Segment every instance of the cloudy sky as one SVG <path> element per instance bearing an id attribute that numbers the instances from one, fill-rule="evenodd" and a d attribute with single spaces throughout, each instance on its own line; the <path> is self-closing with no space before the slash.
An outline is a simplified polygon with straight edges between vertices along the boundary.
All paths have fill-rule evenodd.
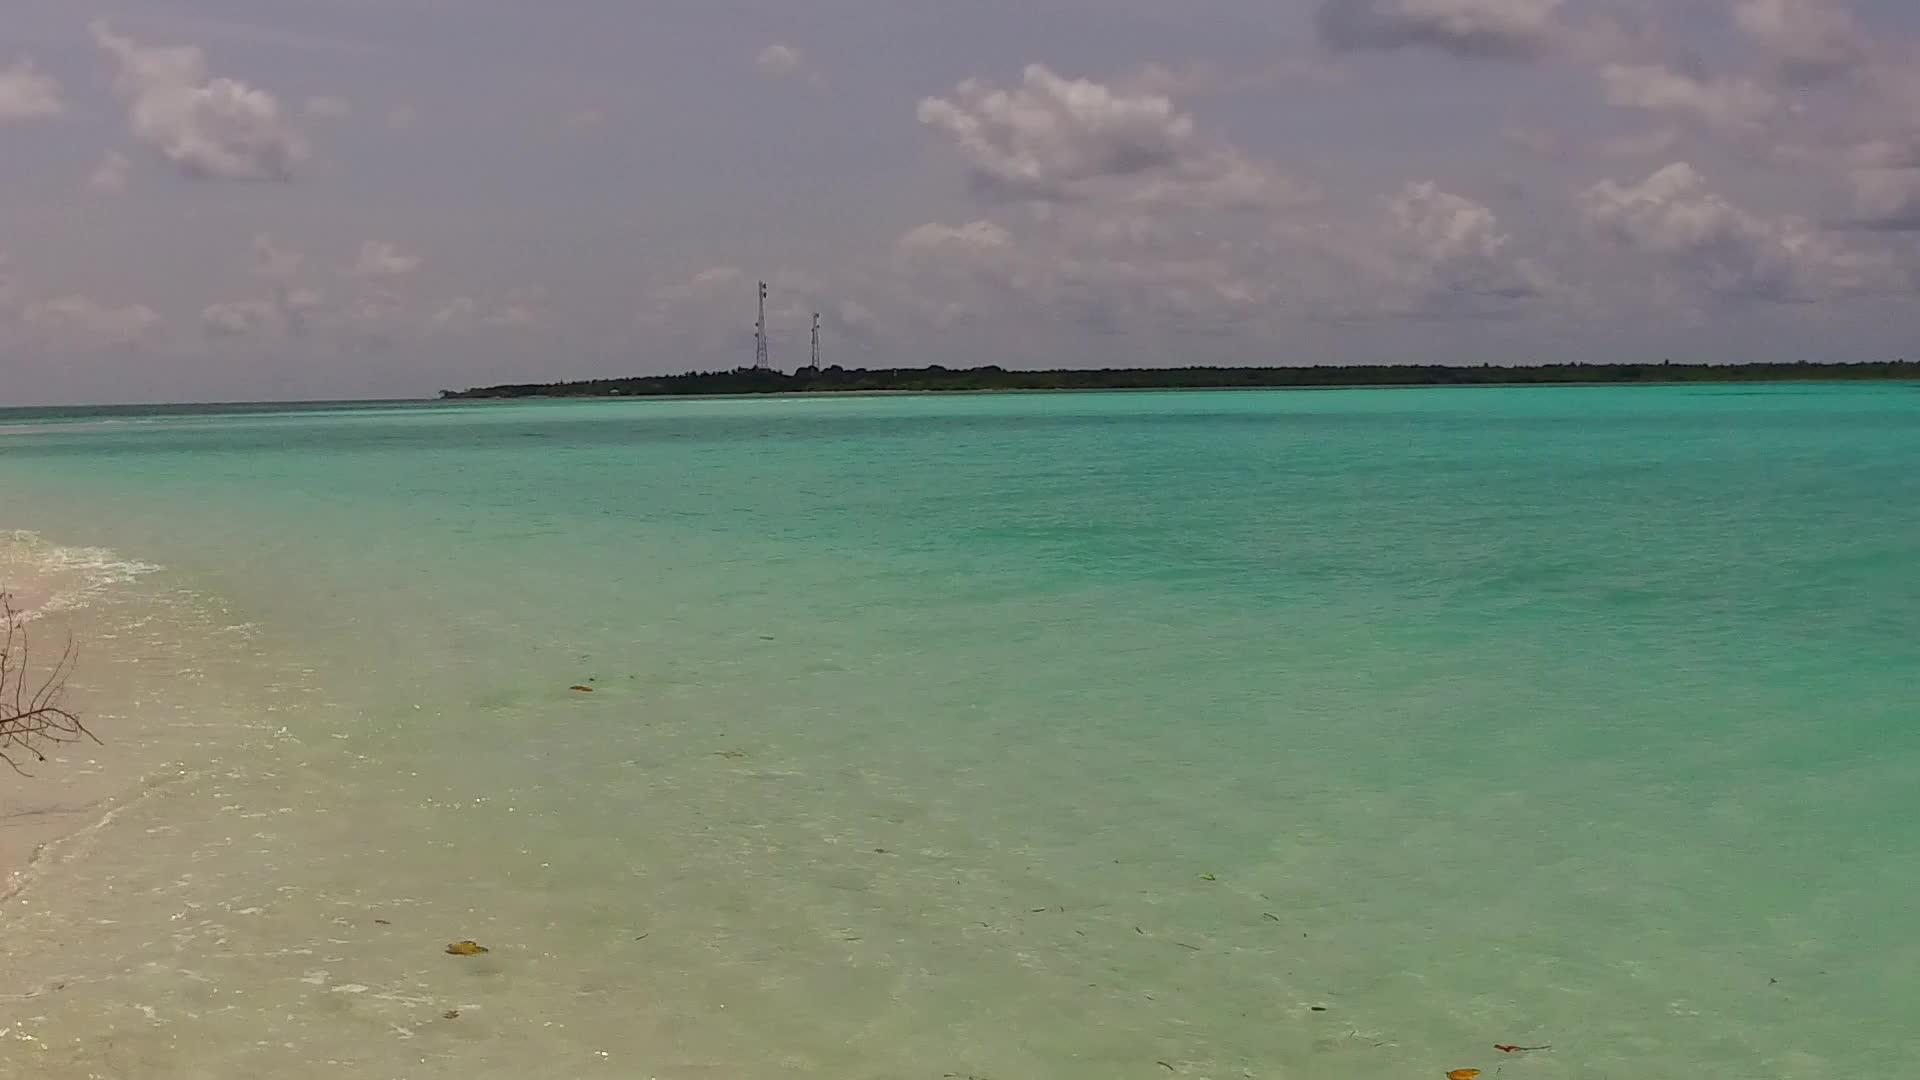
<path id="1" fill-rule="evenodd" d="M 775 365 L 803 361 L 811 312 L 822 311 L 829 359 L 846 364 L 1068 366 L 1239 363 L 1865 359 L 1920 354 L 1920 12 L 1911 0 L 523 0 L 151 0 L 94 9 L 82 0 L 7 0 L 0 14 L 0 403 L 402 396 L 473 384 L 732 366 L 751 359 L 754 280 L 769 280 Z"/>

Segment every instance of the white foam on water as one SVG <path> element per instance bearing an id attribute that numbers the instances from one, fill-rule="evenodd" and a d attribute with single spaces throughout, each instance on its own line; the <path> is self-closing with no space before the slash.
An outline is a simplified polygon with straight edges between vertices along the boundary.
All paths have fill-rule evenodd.
<path id="1" fill-rule="evenodd" d="M 160 569 L 158 565 L 125 557 L 107 548 L 56 544 L 29 530 L 0 531 L 0 587 L 20 598 L 23 620 L 87 607 L 113 588 L 131 583 Z"/>

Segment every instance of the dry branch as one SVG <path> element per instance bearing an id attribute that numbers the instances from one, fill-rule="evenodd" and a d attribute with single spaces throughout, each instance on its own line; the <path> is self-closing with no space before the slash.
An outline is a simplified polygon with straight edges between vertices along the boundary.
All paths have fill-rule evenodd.
<path id="1" fill-rule="evenodd" d="M 0 591 L 0 760 L 17 772 L 23 772 L 22 760 L 44 762 L 47 747 L 86 740 L 98 741 L 77 716 L 60 702 L 76 660 L 76 650 L 70 638 L 45 676 L 34 679 L 26 617 L 14 607 L 11 596 Z"/>

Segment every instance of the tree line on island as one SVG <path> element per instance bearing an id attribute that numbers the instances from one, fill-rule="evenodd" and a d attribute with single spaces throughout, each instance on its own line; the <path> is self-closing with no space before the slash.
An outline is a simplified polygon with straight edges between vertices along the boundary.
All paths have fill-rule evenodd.
<path id="1" fill-rule="evenodd" d="M 1920 363 L 1903 360 L 1845 363 L 1740 364 L 1652 363 L 1517 365 L 1354 365 L 1018 370 L 992 365 L 960 369 L 935 365 L 922 368 L 861 369 L 832 366 L 789 373 L 760 368 L 545 383 L 507 384 L 441 392 L 441 399 L 786 394 L 873 392 L 949 392 L 1509 385 L 1805 382 L 1809 381 L 1920 380 Z"/>

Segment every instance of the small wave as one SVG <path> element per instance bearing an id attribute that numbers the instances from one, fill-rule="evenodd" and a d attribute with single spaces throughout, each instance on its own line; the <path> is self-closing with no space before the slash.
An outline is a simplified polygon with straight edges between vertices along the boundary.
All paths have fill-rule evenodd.
<path id="1" fill-rule="evenodd" d="M 130 559 L 104 547 L 82 547 L 53 544 L 31 530 L 0 531 L 0 586 L 19 596 L 28 619 L 51 612 L 84 608 L 107 591 L 159 570 L 158 565 Z"/>

